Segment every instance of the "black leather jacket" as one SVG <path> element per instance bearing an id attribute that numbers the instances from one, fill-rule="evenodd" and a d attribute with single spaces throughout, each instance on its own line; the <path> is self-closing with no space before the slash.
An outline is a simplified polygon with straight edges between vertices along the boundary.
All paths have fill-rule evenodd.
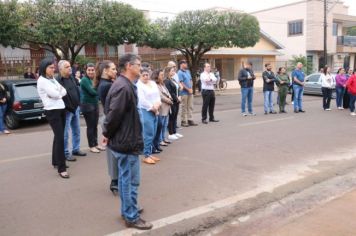
<path id="1" fill-rule="evenodd" d="M 114 151 L 127 154 L 140 154 L 143 150 L 142 126 L 140 121 L 140 117 L 137 106 L 138 100 L 136 90 L 136 86 L 127 78 L 121 75 L 120 75 L 112 85 L 107 95 L 106 99 L 104 112 L 106 116 L 104 121 L 103 130 L 103 135 L 109 139 L 108 146 Z"/>
<path id="2" fill-rule="evenodd" d="M 241 87 L 242 88 L 246 88 L 253 87 L 255 76 L 252 70 L 251 69 L 243 68 L 245 69 L 241 69 L 238 76 L 239 83 Z M 246 79 L 248 78 L 248 74 L 249 72 L 252 78 L 253 79 Z"/>

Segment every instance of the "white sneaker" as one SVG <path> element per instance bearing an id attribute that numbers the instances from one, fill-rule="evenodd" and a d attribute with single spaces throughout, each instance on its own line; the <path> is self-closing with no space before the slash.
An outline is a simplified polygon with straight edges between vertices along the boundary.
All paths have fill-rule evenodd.
<path id="1" fill-rule="evenodd" d="M 328 108 L 324 110 L 328 111 L 332 111 L 331 110 L 330 108 Z"/>
<path id="2" fill-rule="evenodd" d="M 185 137 L 181 134 L 177 133 L 176 133 L 174 135 L 179 138 Z"/>
<path id="3" fill-rule="evenodd" d="M 343 110 L 345 108 L 341 107 L 338 107 L 339 110 Z"/>
<path id="4" fill-rule="evenodd" d="M 168 139 L 172 140 L 176 140 L 179 138 L 174 134 L 170 135 L 168 135 Z"/>
<path id="5" fill-rule="evenodd" d="M 351 112 L 350 116 L 351 115 L 352 116 L 356 116 L 356 113 L 355 112 Z"/>

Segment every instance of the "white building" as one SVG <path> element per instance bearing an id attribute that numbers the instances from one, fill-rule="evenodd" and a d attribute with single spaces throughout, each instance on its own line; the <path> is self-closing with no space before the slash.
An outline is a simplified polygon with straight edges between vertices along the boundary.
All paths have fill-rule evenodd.
<path id="1" fill-rule="evenodd" d="M 282 56 L 278 56 L 277 61 L 287 61 L 294 55 L 302 55 L 307 57 L 308 63 L 312 63 L 313 71 L 317 71 L 323 64 L 324 36 L 324 1 L 318 0 L 304 0 L 298 2 L 250 13 L 259 19 L 261 29 L 279 41 L 285 47 Z M 356 36 L 350 36 L 346 35 L 347 27 L 356 26 L 356 16 L 348 15 L 348 7 L 342 1 L 334 0 L 327 0 L 327 46 L 328 64 L 335 72 L 339 67 L 352 68 L 356 68 Z"/>

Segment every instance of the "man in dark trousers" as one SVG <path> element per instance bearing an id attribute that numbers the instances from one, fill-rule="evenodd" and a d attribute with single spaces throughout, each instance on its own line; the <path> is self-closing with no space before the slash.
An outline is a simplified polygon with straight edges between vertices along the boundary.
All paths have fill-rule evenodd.
<path id="1" fill-rule="evenodd" d="M 278 114 L 274 111 L 273 104 L 273 100 L 274 84 L 276 80 L 275 74 L 272 71 L 272 67 L 270 63 L 266 63 L 265 66 L 266 70 L 264 71 L 262 75 L 263 79 L 263 83 L 264 103 L 264 114 L 267 115 L 268 113 L 273 114 Z"/>
<path id="2" fill-rule="evenodd" d="M 205 63 L 204 66 L 204 71 L 200 74 L 200 78 L 202 89 L 202 96 L 203 100 L 202 111 L 202 123 L 207 124 L 208 124 L 207 119 L 207 112 L 209 108 L 209 121 L 212 122 L 218 122 L 218 120 L 214 119 L 215 96 L 214 87 L 217 81 L 217 79 L 213 73 L 211 73 L 211 67 L 209 63 Z"/>
<path id="3" fill-rule="evenodd" d="M 138 189 L 140 182 L 140 168 L 139 155 L 143 150 L 143 145 L 142 126 L 140 121 L 140 117 L 137 106 L 138 100 L 136 85 L 134 83 L 137 78 L 140 74 L 141 60 L 139 56 L 132 54 L 125 54 L 119 58 L 119 67 L 120 75 L 111 86 L 106 99 L 104 112 L 106 116 L 104 122 L 103 129 L 104 143 L 107 143 L 109 150 L 117 160 L 119 179 L 119 188 L 121 203 L 121 216 L 125 219 L 126 226 L 143 230 L 151 229 L 153 225 L 143 220 L 139 215 L 144 209 L 139 209 L 137 201 L 138 195 Z"/>
<path id="4" fill-rule="evenodd" d="M 65 60 L 60 60 L 58 63 L 58 67 L 60 74 L 56 80 L 67 90 L 67 95 L 63 98 L 66 108 L 66 120 L 64 134 L 64 144 L 65 154 L 67 161 L 77 161 L 72 155 L 77 156 L 86 156 L 86 154 L 80 150 L 80 113 L 79 109 L 80 99 L 79 84 L 77 80 L 72 77 L 71 72 L 71 67 L 69 62 Z M 72 132 L 72 151 L 70 152 L 68 147 L 69 133 L 70 128 Z"/>

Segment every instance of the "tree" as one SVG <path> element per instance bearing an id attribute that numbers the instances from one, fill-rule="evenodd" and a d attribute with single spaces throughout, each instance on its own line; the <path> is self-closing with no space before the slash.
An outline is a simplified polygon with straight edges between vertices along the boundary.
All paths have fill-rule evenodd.
<path id="1" fill-rule="evenodd" d="M 297 63 L 300 62 L 303 64 L 303 68 L 302 69 L 304 73 L 308 75 L 309 74 L 312 72 L 312 64 L 307 62 L 307 57 L 301 55 L 297 56 L 298 55 L 293 55 L 291 60 L 289 60 L 290 67 L 289 65 L 288 69 L 289 71 L 293 71 L 296 67 Z"/>
<path id="2" fill-rule="evenodd" d="M 0 4 L 0 43 L 1 44 L 6 47 L 9 46 L 13 46 L 17 45 L 20 40 L 20 30 L 22 22 L 21 16 L 17 14 L 18 9 L 17 2 L 18 1 L 13 0 L 11 1 L 1 1 Z"/>
<path id="3" fill-rule="evenodd" d="M 351 36 L 356 36 L 356 27 L 350 27 L 349 29 L 348 27 L 347 34 Z"/>
<path id="4" fill-rule="evenodd" d="M 51 52 L 55 55 L 57 59 L 65 59 L 70 60 L 72 64 L 83 47 L 88 44 L 115 45 L 119 45 L 125 43 L 135 43 L 145 34 L 147 23 L 142 12 L 133 8 L 129 5 L 112 1 L 100 0 L 34 0 L 22 4 L 22 13 L 24 20 L 24 26 L 22 29 L 22 44 L 16 46 L 25 49 L 33 49 L 38 50 L 43 49 Z M 25 42 L 28 46 L 22 46 Z"/>
<path id="5" fill-rule="evenodd" d="M 259 24 L 255 17 L 244 13 L 228 12 L 220 12 L 208 10 L 200 10 L 196 11 L 186 11 L 179 14 L 174 20 L 170 21 L 166 19 L 160 19 L 152 23 L 150 27 L 150 32 L 142 43 L 153 48 L 174 48 L 182 54 L 188 62 L 192 74 L 194 90 L 195 92 L 195 77 L 197 73 L 200 61 L 206 52 L 218 47 L 242 47 L 254 46 L 260 37 Z"/>

